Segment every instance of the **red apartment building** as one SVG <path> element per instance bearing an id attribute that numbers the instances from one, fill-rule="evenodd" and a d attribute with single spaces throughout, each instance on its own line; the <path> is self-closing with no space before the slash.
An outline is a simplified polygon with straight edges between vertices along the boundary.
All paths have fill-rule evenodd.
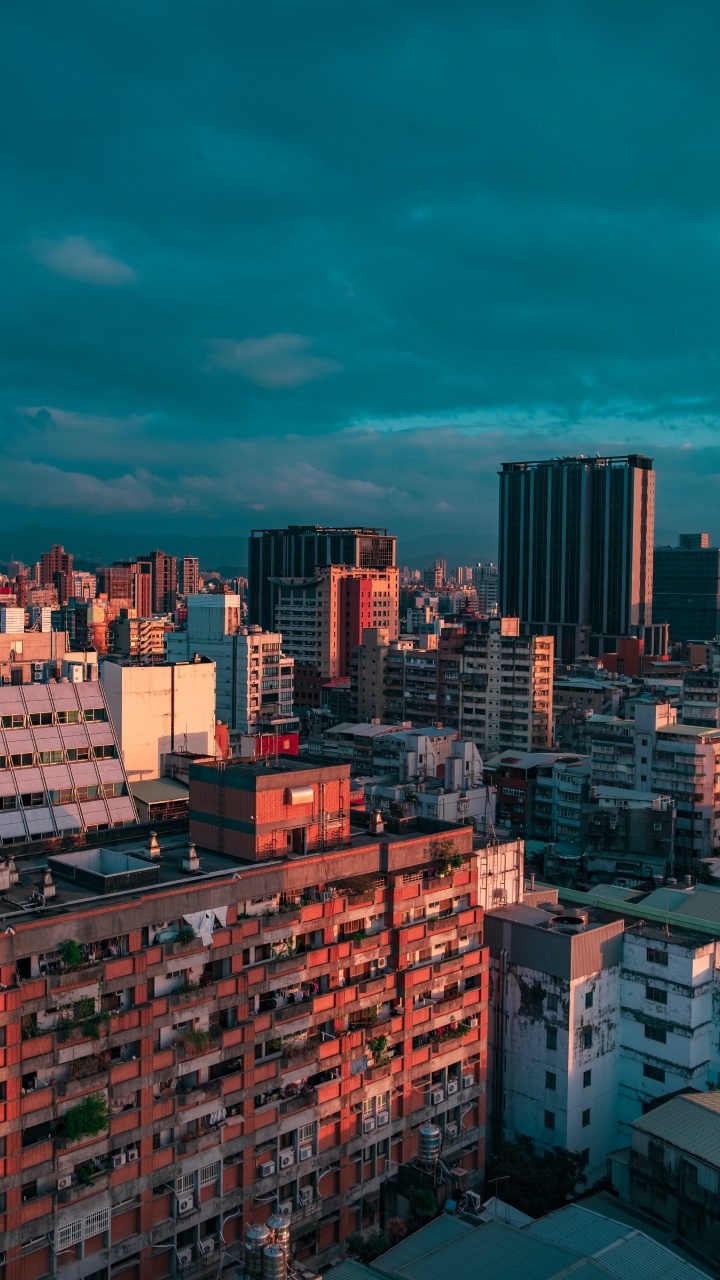
<path id="1" fill-rule="evenodd" d="M 192 768 L 190 834 L 215 850 L 153 841 L 50 856 L 28 855 L 0 867 L 3 904 L 0 920 L 0 1229 L 3 1233 L 0 1280 L 157 1280 L 173 1274 L 214 1277 L 235 1271 L 247 1225 L 264 1223 L 276 1203 L 287 1213 L 296 1256 L 320 1265 L 341 1255 L 346 1235 L 373 1222 L 386 1177 L 417 1154 L 418 1128 L 429 1119 L 443 1131 L 443 1161 L 459 1190 L 481 1182 L 484 1162 L 488 965 L 479 895 L 482 853 L 474 853 L 470 828 L 442 830 L 460 857 L 452 868 L 433 834 L 375 835 L 349 825 L 349 766 L 308 768 L 282 760 L 267 767 Z M 283 834 L 269 859 L 268 837 L 274 828 Z M 322 821 L 322 803 L 338 822 L 332 830 Z"/>

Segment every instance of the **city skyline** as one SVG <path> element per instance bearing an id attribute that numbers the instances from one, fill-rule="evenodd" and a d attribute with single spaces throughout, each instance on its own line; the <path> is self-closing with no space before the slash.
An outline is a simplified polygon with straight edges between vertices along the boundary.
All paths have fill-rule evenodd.
<path id="1" fill-rule="evenodd" d="M 506 458 L 584 452 L 653 454 L 658 476 L 659 540 L 671 542 L 691 502 L 701 528 L 711 528 L 717 493 L 718 372 L 714 237 L 716 76 L 709 53 L 718 13 L 703 3 L 693 28 L 678 14 L 583 13 L 560 2 L 547 14 L 497 15 L 467 3 L 400 15 L 373 3 L 352 15 L 317 0 L 301 13 L 285 2 L 272 15 L 225 6 L 218 21 L 188 5 L 124 6 L 122 16 L 75 4 L 68 19 L 49 3 L 13 13 L 3 50 L 3 82 L 18 114 L 4 150 L 1 497 L 5 527 L 49 516 L 76 528 L 80 515 L 106 530 L 141 519 L 142 527 L 216 533 L 304 521 L 388 523 L 404 538 L 471 527 L 482 538 L 494 536 L 495 471 Z"/>

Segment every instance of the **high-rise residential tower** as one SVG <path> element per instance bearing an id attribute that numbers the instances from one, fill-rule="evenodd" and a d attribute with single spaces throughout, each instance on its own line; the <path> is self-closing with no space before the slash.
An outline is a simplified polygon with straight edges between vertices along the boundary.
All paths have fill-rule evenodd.
<path id="1" fill-rule="evenodd" d="M 179 570 L 180 568 L 178 587 L 185 596 L 192 594 L 198 594 L 199 590 L 199 562 L 197 557 L 187 556 L 180 561 Z"/>
<path id="2" fill-rule="evenodd" d="M 163 613 L 174 612 L 177 604 L 177 560 L 175 556 L 168 555 L 158 549 L 138 558 L 138 566 L 140 573 L 146 572 L 148 564 L 152 582 L 152 613 Z"/>
<path id="3" fill-rule="evenodd" d="M 574 456 L 540 461 L 503 463 L 500 480 L 499 613 L 519 617 L 526 631 L 554 635 L 558 657 L 568 662 L 584 652 L 602 652 L 619 637 L 642 636 L 652 620 L 653 555 L 655 477 L 651 458 L 639 455 L 599 457 Z"/>
<path id="4" fill-rule="evenodd" d="M 58 600 L 60 604 L 67 604 L 72 588 L 73 560 L 73 553 L 67 553 L 62 545 L 55 544 L 48 553 L 42 553 L 41 565 L 40 585 L 44 587 L 56 587 L 58 594 Z"/>
<path id="5" fill-rule="evenodd" d="M 276 626 L 275 610 L 276 594 L 272 580 L 280 578 L 310 578 L 320 569 L 335 565 L 369 569 L 386 569 L 396 565 L 396 538 L 383 529 L 366 527 L 350 528 L 327 528 L 309 526 L 290 526 L 284 529 L 252 529 L 249 541 L 249 622 L 271 630 Z"/>

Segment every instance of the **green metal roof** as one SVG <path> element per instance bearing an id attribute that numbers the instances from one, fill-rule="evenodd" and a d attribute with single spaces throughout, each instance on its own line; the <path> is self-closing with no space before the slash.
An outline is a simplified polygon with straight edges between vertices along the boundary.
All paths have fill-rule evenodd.
<path id="1" fill-rule="evenodd" d="M 438 1249 L 444 1249 L 458 1239 L 477 1229 L 464 1220 L 451 1214 L 442 1214 L 420 1230 L 412 1234 L 386 1253 L 374 1261 L 374 1267 L 390 1275 L 395 1275 L 420 1258 Z"/>
<path id="2" fill-rule="evenodd" d="M 169 778 L 158 778 L 142 781 L 130 782 L 130 790 L 135 798 L 146 804 L 161 803 L 166 803 L 183 799 L 187 800 L 189 795 L 188 787 L 178 780 Z"/>
<path id="3" fill-rule="evenodd" d="M 657 1107 L 633 1122 L 633 1127 L 672 1145 L 687 1154 L 692 1155 L 710 1165 L 720 1168 L 720 1092 L 680 1095 Z"/>

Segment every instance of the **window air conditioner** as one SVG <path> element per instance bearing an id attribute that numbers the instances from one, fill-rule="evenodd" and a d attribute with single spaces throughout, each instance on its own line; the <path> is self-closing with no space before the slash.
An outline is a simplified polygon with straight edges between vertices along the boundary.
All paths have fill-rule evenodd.
<path id="1" fill-rule="evenodd" d="M 193 1195 L 178 1196 L 177 1205 L 178 1216 L 184 1216 L 193 1212 L 195 1208 L 195 1201 Z"/>
<path id="2" fill-rule="evenodd" d="M 298 1206 L 307 1207 L 313 1203 L 314 1195 L 312 1186 L 308 1186 L 299 1188 L 297 1194 Z"/>
<path id="3" fill-rule="evenodd" d="M 260 1176 L 263 1178 L 268 1177 L 275 1173 L 275 1161 L 266 1161 L 260 1164 L 259 1169 Z"/>
<path id="4" fill-rule="evenodd" d="M 453 1141 L 456 1139 L 458 1132 L 458 1128 L 456 1123 L 447 1123 L 444 1132 L 446 1141 Z"/>
<path id="5" fill-rule="evenodd" d="M 446 1090 L 448 1096 L 456 1093 L 458 1089 L 458 1082 L 455 1078 L 450 1080 L 448 1080 Z"/>
<path id="6" fill-rule="evenodd" d="M 363 1121 L 363 1133 L 369 1133 L 375 1130 L 376 1124 L 376 1119 L 372 1116 L 366 1116 Z"/>
<path id="7" fill-rule="evenodd" d="M 294 1152 L 288 1149 L 280 1152 L 279 1159 L 279 1165 L 280 1169 L 285 1169 L 294 1164 L 295 1159 Z"/>
<path id="8" fill-rule="evenodd" d="M 462 1076 L 462 1082 L 463 1088 L 471 1088 L 474 1083 L 474 1077 L 469 1074 Z"/>
<path id="9" fill-rule="evenodd" d="M 389 1112 L 386 1110 L 382 1110 L 377 1112 L 376 1120 L 378 1126 L 386 1125 L 389 1121 Z"/>
<path id="10" fill-rule="evenodd" d="M 63 1190 L 71 1186 L 73 1182 L 73 1178 L 72 1175 L 64 1175 L 66 1176 L 59 1177 L 57 1183 L 57 1190 Z"/>
<path id="11" fill-rule="evenodd" d="M 312 1146 L 303 1146 L 299 1148 L 299 1159 L 301 1162 L 308 1159 L 312 1157 Z"/>
<path id="12" fill-rule="evenodd" d="M 431 1105 L 438 1105 L 443 1102 L 445 1097 L 443 1089 L 436 1089 L 431 1092 Z"/>
<path id="13" fill-rule="evenodd" d="M 185 1247 L 177 1250 L 177 1261 L 180 1268 L 188 1267 L 192 1262 L 192 1247 Z"/>
<path id="14" fill-rule="evenodd" d="M 128 1160 L 125 1152 L 121 1152 L 112 1156 L 112 1168 L 118 1168 L 124 1166 Z"/>
<path id="15" fill-rule="evenodd" d="M 465 1020 L 467 1025 L 471 1028 L 477 1028 L 478 1024 L 478 1017 L 474 1015 L 469 1017 Z"/>

